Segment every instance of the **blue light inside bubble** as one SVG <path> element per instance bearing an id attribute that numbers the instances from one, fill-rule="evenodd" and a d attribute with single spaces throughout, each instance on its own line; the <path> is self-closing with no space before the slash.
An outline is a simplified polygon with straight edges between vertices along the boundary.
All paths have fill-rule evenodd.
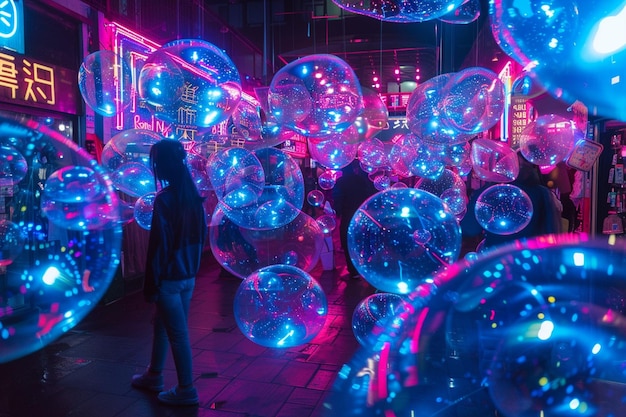
<path id="1" fill-rule="evenodd" d="M 570 408 L 573 410 L 577 409 L 580 405 L 580 401 L 577 399 L 572 399 L 569 404 Z"/>
<path id="2" fill-rule="evenodd" d="M 160 97 L 162 94 L 162 90 L 156 87 L 152 87 L 151 90 L 152 96 L 156 97 Z"/>
<path id="3" fill-rule="evenodd" d="M 592 348 L 592 354 L 597 355 L 601 350 L 602 349 L 602 345 L 598 343 L 596 343 Z"/>
<path id="4" fill-rule="evenodd" d="M 209 126 L 213 124 L 213 123 L 219 115 L 220 115 L 218 111 L 213 110 L 213 111 L 208 112 L 203 121 L 203 125 L 205 126 Z"/>
<path id="5" fill-rule="evenodd" d="M 56 267 L 52 266 L 47 269 L 44 273 L 42 279 L 43 282 L 48 285 L 53 285 L 60 276 L 60 272 Z"/>
<path id="6" fill-rule="evenodd" d="M 408 217 L 409 217 L 410 211 L 409 207 L 402 207 L 401 211 L 400 216 L 405 218 Z"/>
<path id="7" fill-rule="evenodd" d="M 408 286 L 406 282 L 399 282 L 397 285 L 400 294 L 406 294 L 409 290 Z"/>

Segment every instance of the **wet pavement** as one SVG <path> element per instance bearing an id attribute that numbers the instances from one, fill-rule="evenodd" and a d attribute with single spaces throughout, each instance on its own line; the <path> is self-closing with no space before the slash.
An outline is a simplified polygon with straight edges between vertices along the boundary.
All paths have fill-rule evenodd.
<path id="1" fill-rule="evenodd" d="M 375 291 L 366 281 L 347 278 L 342 252 L 336 250 L 334 270 L 324 270 L 320 262 L 310 273 L 322 287 L 328 299 L 328 316 L 322 331 L 308 343 L 288 349 L 267 348 L 253 343 L 240 332 L 233 314 L 233 299 L 241 280 L 235 277 L 220 276 L 220 270 L 209 250 L 205 255 L 192 302 L 189 325 L 194 359 L 195 384 L 199 392 L 200 402 L 199 407 L 175 407 L 160 405 L 155 394 L 133 389 L 130 385 L 131 375 L 145 371 L 150 352 L 152 308 L 137 290 L 108 305 L 98 305 L 84 320 L 62 337 L 31 355 L 0 365 L 0 417 L 36 416 L 121 417 L 169 416 L 252 417 L 317 417 L 322 415 L 323 403 L 341 366 L 349 361 L 359 346 L 351 330 L 352 313 L 358 302 Z M 176 383 L 175 365 L 169 356 L 164 374 L 166 389 Z"/>

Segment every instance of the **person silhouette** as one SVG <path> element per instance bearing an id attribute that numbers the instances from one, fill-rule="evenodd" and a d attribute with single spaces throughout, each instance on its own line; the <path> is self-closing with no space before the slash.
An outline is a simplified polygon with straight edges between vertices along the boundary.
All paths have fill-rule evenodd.
<path id="1" fill-rule="evenodd" d="M 155 303 L 151 359 L 147 370 L 142 374 L 134 375 L 131 383 L 133 387 L 159 392 L 158 401 L 171 405 L 197 405 L 200 401 L 193 383 L 192 358 L 187 321 L 196 275 L 199 269 L 207 232 L 206 218 L 202 198 L 199 194 L 186 165 L 186 152 L 179 141 L 164 139 L 153 145 L 150 151 L 150 159 L 157 186 L 162 187 L 155 197 L 147 253 L 147 259 L 143 292 L 146 302 Z M 178 384 L 167 391 L 162 391 L 164 386 L 162 373 L 169 345 L 171 350 L 177 373 Z"/>

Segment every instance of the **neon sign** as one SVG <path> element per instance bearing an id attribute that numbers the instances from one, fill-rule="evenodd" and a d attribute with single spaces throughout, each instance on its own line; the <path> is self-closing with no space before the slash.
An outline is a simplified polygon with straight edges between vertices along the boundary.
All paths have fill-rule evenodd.
<path id="1" fill-rule="evenodd" d="M 0 0 L 0 46 L 14 51 L 21 54 L 25 53 L 24 48 L 23 1 L 19 0 Z"/>
<path id="2" fill-rule="evenodd" d="M 14 104 L 22 104 L 30 106 L 56 110 L 68 113 L 76 114 L 78 107 L 77 95 L 75 93 L 75 87 L 77 76 L 76 72 L 37 61 L 25 56 L 14 53 L 8 50 L 0 50 L 0 101 L 10 102 Z"/>

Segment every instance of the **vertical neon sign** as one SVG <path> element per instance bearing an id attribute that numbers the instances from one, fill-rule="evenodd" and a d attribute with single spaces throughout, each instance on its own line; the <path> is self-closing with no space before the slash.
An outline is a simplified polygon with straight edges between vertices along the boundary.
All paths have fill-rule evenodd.
<path id="1" fill-rule="evenodd" d="M 510 136 L 509 127 L 509 117 L 511 101 L 512 83 L 512 75 L 511 73 L 512 65 L 511 61 L 507 61 L 503 69 L 499 72 L 498 77 L 502 82 L 504 86 L 504 108 L 502 116 L 500 120 L 500 140 L 504 142 L 508 142 Z"/>

